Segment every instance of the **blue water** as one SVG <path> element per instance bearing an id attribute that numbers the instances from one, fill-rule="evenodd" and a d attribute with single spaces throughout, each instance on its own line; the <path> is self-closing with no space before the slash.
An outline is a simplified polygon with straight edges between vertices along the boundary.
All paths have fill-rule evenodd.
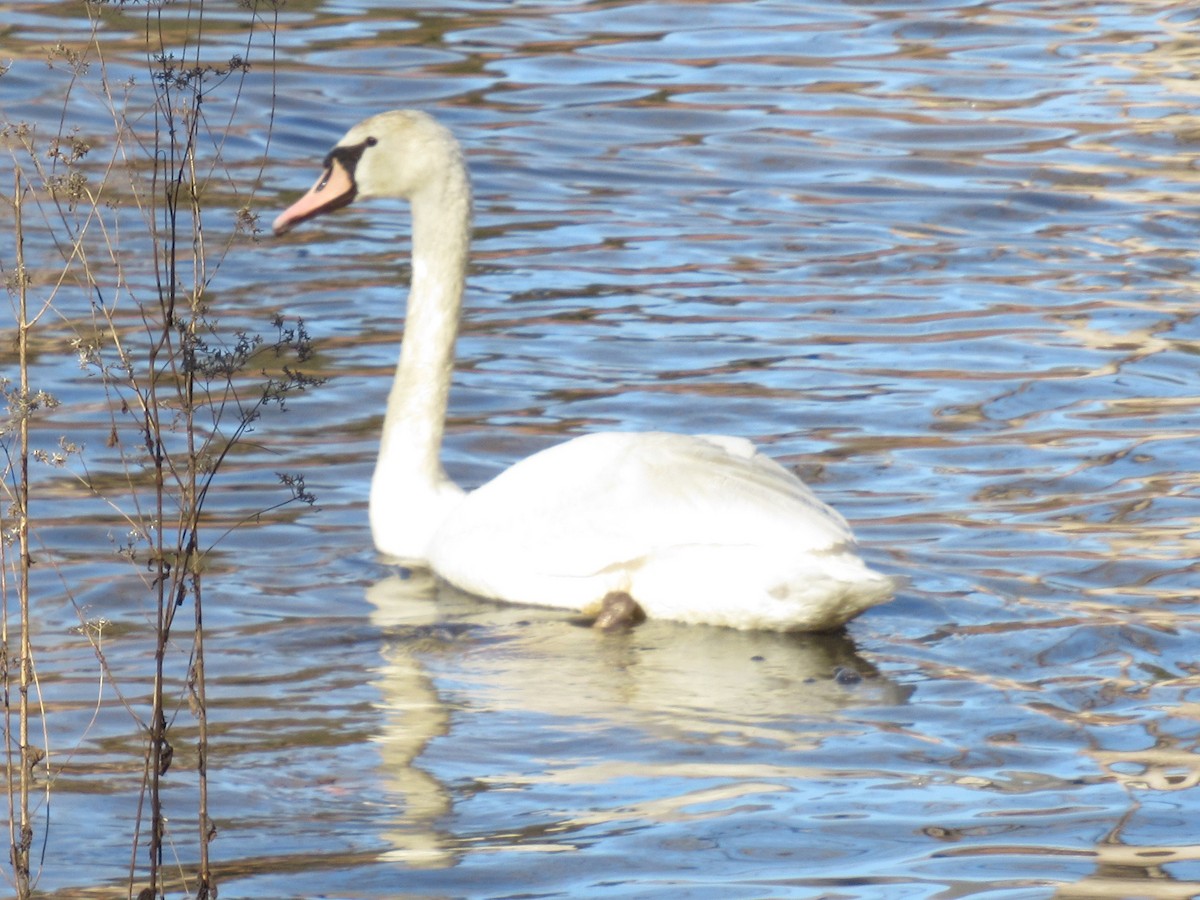
<path id="1" fill-rule="evenodd" d="M 206 8 L 206 59 L 244 52 L 254 67 L 210 99 L 211 122 L 232 131 L 212 180 L 208 247 L 226 249 L 209 294 L 225 327 L 269 332 L 271 314 L 303 318 L 317 345 L 311 370 L 328 381 L 264 415 L 216 483 L 211 538 L 246 518 L 209 555 L 205 612 L 213 753 L 209 774 L 220 897 L 1185 898 L 1199 894 L 1196 461 L 1200 456 L 1195 185 L 1197 13 L 1175 2 L 447 3 L 410 7 L 349 0 L 284 5 L 271 64 L 267 13 L 248 45 L 246 13 L 234 4 Z M 475 256 L 445 451 L 448 471 L 469 486 L 552 441 L 593 430 L 654 428 L 747 435 L 800 473 L 853 523 L 870 563 L 903 579 L 900 595 L 833 636 L 749 634 L 652 622 L 628 634 L 593 634 L 558 612 L 483 604 L 382 564 L 369 545 L 365 498 L 403 313 L 407 219 L 399 206 L 361 203 L 280 240 L 233 234 L 233 211 L 246 204 L 265 223 L 312 182 L 323 154 L 360 117 L 403 105 L 426 108 L 451 125 L 469 152 L 477 201 Z M 52 773 L 41 887 L 52 897 L 125 895 L 143 740 L 122 696 L 145 718 L 153 638 L 143 574 L 115 556 L 126 527 L 111 506 L 89 498 L 73 475 L 120 472 L 105 396 L 66 343 L 92 322 L 87 294 L 61 289 L 41 325 L 34 374 L 63 404 L 37 421 L 42 446 L 65 434 L 87 446 L 62 469 L 37 468 L 37 649 Z M 116 146 L 96 78 L 145 84 L 144 8 L 106 9 L 85 75 L 44 60 L 56 40 L 84 50 L 91 27 L 74 4 L 10 4 L 0 22 L 0 113 L 54 135 L 62 115 L 93 140 L 91 180 L 122 200 L 118 254 L 132 295 L 148 297 L 147 243 L 127 187 L 104 169 Z M 173 853 L 168 897 L 186 894 L 194 865 L 194 721 L 180 700 L 167 799 Z M 57 270 L 52 221 L 26 227 L 43 297 Z M 283 500 L 275 472 L 302 472 L 320 507 L 261 511 Z M 135 345 L 140 317 L 106 265 L 104 295 Z M 79 632 L 81 616 L 100 632 L 108 673 Z M 166 27 L 172 42 L 197 33 L 176 7 Z M 188 646 L 181 636 L 171 687 L 182 697 Z M 134 492 L 116 476 L 106 489 L 127 512 Z"/>

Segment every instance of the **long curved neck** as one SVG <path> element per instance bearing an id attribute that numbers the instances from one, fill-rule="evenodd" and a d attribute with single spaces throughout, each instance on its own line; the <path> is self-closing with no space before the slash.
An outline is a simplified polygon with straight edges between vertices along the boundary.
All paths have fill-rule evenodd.
<path id="1" fill-rule="evenodd" d="M 371 520 L 376 544 L 381 550 L 399 556 L 420 558 L 441 521 L 463 493 L 448 480 L 439 461 L 469 252 L 471 200 L 466 174 L 460 163 L 448 169 L 445 178 L 425 185 L 412 199 L 412 272 L 404 335 L 395 377 L 388 399 L 378 459 L 371 490 Z"/>

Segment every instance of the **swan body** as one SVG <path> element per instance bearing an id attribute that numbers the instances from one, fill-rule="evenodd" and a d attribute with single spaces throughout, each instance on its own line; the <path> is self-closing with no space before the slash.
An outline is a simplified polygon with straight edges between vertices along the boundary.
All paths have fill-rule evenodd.
<path id="1" fill-rule="evenodd" d="M 376 548 L 388 555 L 427 565 L 440 577 L 466 591 L 491 599 L 595 612 L 607 596 L 628 595 L 650 617 L 751 629 L 810 631 L 832 629 L 892 595 L 892 580 L 869 569 L 856 553 L 853 535 L 842 516 L 820 501 L 803 482 L 739 437 L 614 432 L 587 434 L 535 454 L 468 494 L 448 479 L 439 461 L 469 249 L 471 191 L 462 152 L 450 132 L 425 113 L 404 110 L 379 114 L 353 127 L 325 158 L 323 174 L 311 190 L 274 220 L 276 234 L 365 196 L 407 198 L 412 208 L 412 273 L 404 337 L 386 412 L 370 499 L 370 521 Z"/>

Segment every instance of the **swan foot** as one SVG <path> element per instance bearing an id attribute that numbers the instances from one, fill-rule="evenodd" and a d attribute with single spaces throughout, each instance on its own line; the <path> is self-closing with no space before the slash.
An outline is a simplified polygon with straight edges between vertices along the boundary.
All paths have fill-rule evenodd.
<path id="1" fill-rule="evenodd" d="M 593 628 L 607 632 L 630 629 L 645 621 L 646 615 L 643 609 L 627 592 L 610 592 L 599 602 L 600 609 L 592 624 Z"/>

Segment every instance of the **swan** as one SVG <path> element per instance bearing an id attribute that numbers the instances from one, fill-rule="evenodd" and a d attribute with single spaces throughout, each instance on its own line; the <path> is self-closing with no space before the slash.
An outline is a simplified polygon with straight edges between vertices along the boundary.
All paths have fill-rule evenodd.
<path id="1" fill-rule="evenodd" d="M 423 111 L 399 110 L 378 114 L 354 126 L 327 154 L 316 184 L 272 222 L 276 236 L 363 197 L 407 199 L 411 209 L 411 274 L 405 326 L 396 372 L 387 402 L 378 457 L 370 489 L 369 518 L 375 546 L 383 554 L 428 567 L 444 581 L 482 598 L 582 611 L 608 622 L 641 616 L 746 629 L 812 632 L 833 629 L 893 594 L 893 580 L 868 568 L 856 552 L 853 534 L 842 516 L 818 499 L 801 480 L 739 437 L 663 433 L 590 433 L 540 451 L 468 494 L 448 478 L 439 460 L 469 253 L 472 191 L 461 148 L 449 130 Z"/>

